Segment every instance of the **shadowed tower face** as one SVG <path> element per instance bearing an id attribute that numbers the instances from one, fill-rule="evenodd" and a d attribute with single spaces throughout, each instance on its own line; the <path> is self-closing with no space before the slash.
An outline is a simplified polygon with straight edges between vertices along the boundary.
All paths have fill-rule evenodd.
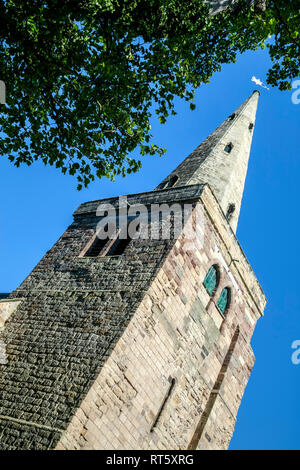
<path id="1" fill-rule="evenodd" d="M 260 92 L 256 91 L 236 110 L 200 145 L 159 185 L 157 189 L 165 187 L 176 181 L 176 186 L 185 186 L 200 183 L 208 183 L 219 203 L 232 228 L 236 232 L 246 177 L 258 102 Z"/>
<path id="2" fill-rule="evenodd" d="M 260 285 L 233 232 L 236 228 L 245 181 L 258 97 L 255 91 L 241 106 L 153 191 L 127 195 L 125 203 L 117 197 L 83 203 L 75 212 L 73 222 L 20 286 L 8 296 L 0 295 L 0 449 L 227 449 L 234 430 L 238 409 L 254 363 L 254 357 L 250 342 L 258 319 L 262 316 L 266 301 Z M 147 237 L 120 238 L 120 223 L 125 220 L 128 228 L 127 210 L 131 220 L 143 207 L 143 219 L 133 220 L 138 228 L 144 220 Z M 119 223 L 118 231 L 110 239 L 99 239 L 98 232 L 105 213 L 98 210 L 103 205 L 113 211 L 109 220 Z M 196 228 L 190 237 L 182 225 L 163 238 L 163 228 L 169 223 L 181 223 Z"/>

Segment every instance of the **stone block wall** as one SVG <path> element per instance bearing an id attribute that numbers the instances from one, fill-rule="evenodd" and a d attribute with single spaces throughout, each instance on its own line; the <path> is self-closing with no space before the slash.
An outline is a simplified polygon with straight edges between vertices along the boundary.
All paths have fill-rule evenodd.
<path id="1" fill-rule="evenodd" d="M 78 256 L 95 233 L 97 221 L 95 210 L 100 201 L 84 204 L 75 212 L 72 224 L 11 297 L 20 302 L 6 321 L 0 337 L 6 344 L 8 363 L 0 365 L 0 449 L 103 448 L 188 448 L 219 376 L 236 328 L 240 327 L 240 334 L 223 382 L 198 445 L 202 448 L 226 448 L 231 436 L 237 411 L 253 362 L 253 356 L 249 343 L 256 321 L 264 308 L 264 298 L 258 283 L 217 203 L 208 187 L 195 185 L 187 187 L 127 196 L 131 205 L 140 203 L 189 202 L 204 208 L 206 214 L 202 237 L 187 249 L 185 238 L 181 234 L 177 240 L 132 240 L 122 256 L 87 258 Z M 228 283 L 237 291 L 225 322 L 201 284 L 212 260 L 220 262 L 222 276 L 219 288 Z M 172 378 L 175 382 L 159 417 L 158 412 L 168 393 Z M 234 262 L 229 268 L 230 254 L 240 258 L 239 268 Z M 119 201 L 115 198 L 108 201 L 114 205 Z"/>
<path id="2" fill-rule="evenodd" d="M 224 259 L 228 257 L 227 248 L 207 216 L 199 238 L 192 244 L 181 235 L 168 254 L 137 310 L 71 422 L 58 444 L 56 449 L 226 449 L 231 439 L 240 402 L 254 363 L 254 357 L 250 344 L 250 339 L 260 314 L 253 302 L 249 301 L 243 283 L 234 268 L 230 270 Z M 222 273 L 220 283 L 213 301 L 202 284 L 207 270 L 217 259 Z M 233 289 L 232 303 L 225 320 L 216 307 L 215 301 L 225 284 Z M 197 431 L 210 402 L 212 405 L 201 434 L 197 436 Z M 169 382 L 175 380 L 171 391 Z"/>

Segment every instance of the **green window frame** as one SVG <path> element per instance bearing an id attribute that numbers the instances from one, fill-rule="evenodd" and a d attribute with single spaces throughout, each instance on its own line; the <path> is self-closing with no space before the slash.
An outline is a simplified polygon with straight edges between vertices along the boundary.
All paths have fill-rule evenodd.
<path id="1" fill-rule="evenodd" d="M 206 289 L 211 297 L 214 293 L 217 287 L 219 280 L 218 269 L 216 265 L 212 265 L 209 269 L 207 273 L 203 282 L 204 285 Z"/>
<path id="2" fill-rule="evenodd" d="M 228 309 L 230 302 L 230 289 L 227 287 L 223 289 L 217 302 L 217 306 L 220 312 L 224 315 Z"/>

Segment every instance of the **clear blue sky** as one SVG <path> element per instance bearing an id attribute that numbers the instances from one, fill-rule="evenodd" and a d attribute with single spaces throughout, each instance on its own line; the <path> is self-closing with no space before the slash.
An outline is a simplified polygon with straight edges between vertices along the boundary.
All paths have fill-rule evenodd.
<path id="1" fill-rule="evenodd" d="M 299 188 L 300 160 L 299 156 L 300 106 L 292 104 L 290 92 L 280 92 L 274 88 L 269 91 L 261 89 L 261 94 L 246 185 L 237 235 L 244 250 L 265 292 L 269 302 L 263 318 L 259 321 L 252 341 L 256 362 L 239 411 L 235 434 L 231 443 L 231 449 L 300 449 L 299 423 L 300 413 L 299 387 L 300 383 L 300 367 L 291 363 L 291 343 L 296 339 L 300 339 L 299 236 Z M 246 53 L 239 58 L 236 64 L 226 66 L 206 85 L 199 89 L 196 96 L 196 111 L 191 111 L 186 103 L 178 101 L 177 109 L 178 115 L 169 119 L 166 125 L 161 125 L 153 120 L 153 134 L 156 142 L 169 149 L 164 157 L 145 157 L 142 170 L 137 174 L 112 182 L 105 180 L 95 182 L 86 190 L 77 193 L 75 179 L 60 174 L 58 170 L 36 163 L 31 167 L 14 168 L 6 158 L 0 160 L 1 182 L 0 212 L 1 216 L 0 245 L 1 272 L 0 277 L 0 292 L 9 292 L 19 285 L 72 221 L 72 213 L 80 203 L 90 200 L 152 189 L 190 152 L 257 88 L 251 81 L 252 74 L 264 80 L 269 64 L 267 51 Z"/>

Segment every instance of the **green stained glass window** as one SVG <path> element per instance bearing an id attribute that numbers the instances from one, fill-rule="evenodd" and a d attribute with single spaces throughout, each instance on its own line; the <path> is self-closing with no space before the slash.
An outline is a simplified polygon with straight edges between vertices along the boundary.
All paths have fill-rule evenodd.
<path id="1" fill-rule="evenodd" d="M 217 305 L 222 314 L 224 314 L 229 305 L 230 297 L 230 292 L 229 288 L 224 288 L 221 293 L 217 303 Z"/>
<path id="2" fill-rule="evenodd" d="M 203 283 L 206 288 L 206 289 L 211 296 L 214 292 L 218 282 L 218 274 L 217 269 L 215 266 L 211 266 L 209 270 L 206 275 Z"/>

